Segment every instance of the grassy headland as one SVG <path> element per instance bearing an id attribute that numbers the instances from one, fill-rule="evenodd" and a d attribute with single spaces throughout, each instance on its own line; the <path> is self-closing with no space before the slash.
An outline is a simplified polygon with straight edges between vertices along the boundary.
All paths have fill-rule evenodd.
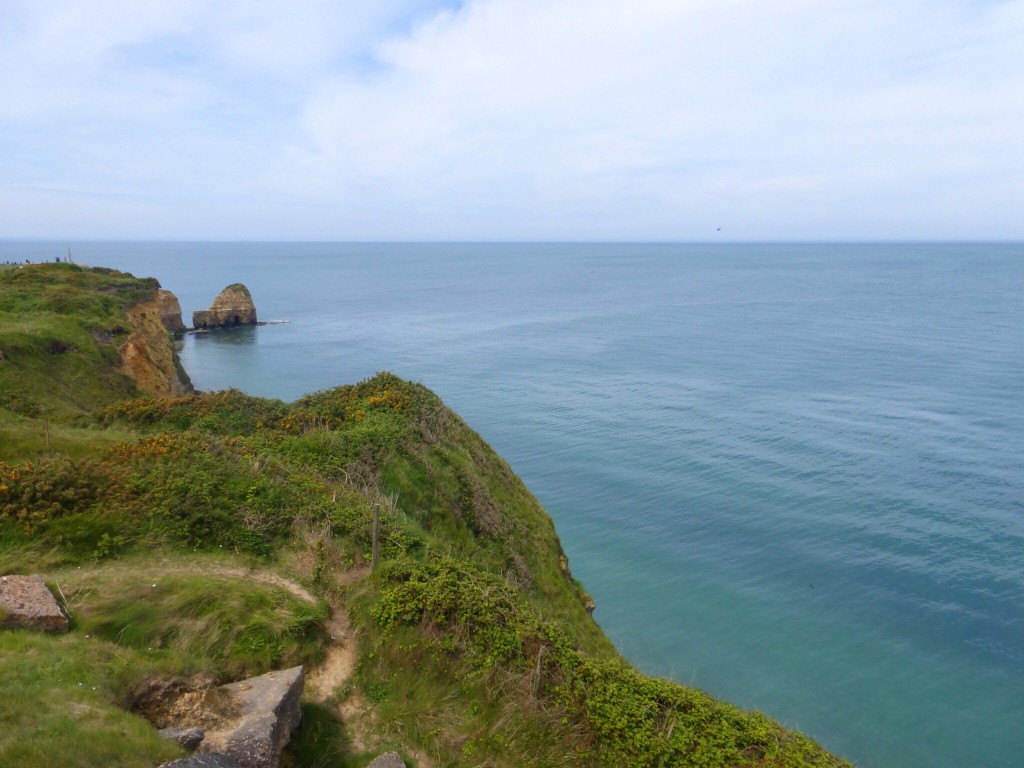
<path id="1" fill-rule="evenodd" d="M 0 271 L 0 573 L 41 572 L 67 602 L 73 626 L 68 637 L 38 637 L 23 631 L 0 632 L 0 764 L 155 765 L 180 753 L 131 710 L 154 680 L 233 679 L 294 663 L 318 664 L 332 645 L 330 614 L 349 612 L 358 644 L 354 675 L 339 682 L 329 700 L 310 701 L 290 755 L 296 766 L 363 766 L 378 749 L 397 748 L 419 764 L 466 766 L 846 766 L 806 737 L 673 682 L 642 676 L 622 660 L 587 612 L 589 598 L 572 576 L 551 520 L 507 464 L 428 389 L 387 374 L 285 403 L 230 391 L 159 398 L 140 393 L 116 369 L 119 344 L 131 330 L 125 310 L 155 293 L 157 284 L 120 273 L 61 264 Z M 369 572 L 375 514 L 379 519 L 379 568 Z"/>

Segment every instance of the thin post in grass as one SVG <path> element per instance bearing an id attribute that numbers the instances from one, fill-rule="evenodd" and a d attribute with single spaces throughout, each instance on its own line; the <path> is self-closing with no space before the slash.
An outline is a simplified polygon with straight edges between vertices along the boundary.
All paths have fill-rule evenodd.
<path id="1" fill-rule="evenodd" d="M 50 435 L 48 418 L 44 419 L 45 443 L 46 449 L 49 450 L 50 446 Z"/>
<path id="2" fill-rule="evenodd" d="M 379 529 L 380 507 L 380 503 L 375 501 L 374 506 L 373 534 L 372 539 L 372 555 L 371 570 L 375 572 L 378 562 L 378 547 Z"/>
<path id="3" fill-rule="evenodd" d="M 541 683 L 542 667 L 542 662 L 546 649 L 546 645 L 541 645 L 538 653 L 532 688 L 532 692 L 535 698 L 538 695 Z"/>

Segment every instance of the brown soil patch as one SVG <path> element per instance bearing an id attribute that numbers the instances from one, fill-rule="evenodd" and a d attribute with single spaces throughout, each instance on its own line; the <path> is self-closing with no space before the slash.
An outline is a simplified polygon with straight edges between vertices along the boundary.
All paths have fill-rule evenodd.
<path id="1" fill-rule="evenodd" d="M 229 694 L 218 686 L 215 680 L 210 675 L 197 675 L 186 679 L 151 679 L 144 682 L 133 697 L 131 710 L 149 721 L 158 728 L 200 726 L 207 729 L 221 729 L 230 726 L 235 719 L 234 704 Z"/>
<path id="2" fill-rule="evenodd" d="M 307 690 L 314 701 L 323 704 L 331 700 L 342 685 L 353 676 L 357 660 L 357 645 L 349 614 L 336 600 L 329 600 L 331 614 L 327 627 L 331 642 L 326 646 L 326 655 L 323 663 L 309 673 Z M 365 567 L 349 570 L 336 582 L 342 586 L 353 582 L 363 577 L 369 572 Z"/>

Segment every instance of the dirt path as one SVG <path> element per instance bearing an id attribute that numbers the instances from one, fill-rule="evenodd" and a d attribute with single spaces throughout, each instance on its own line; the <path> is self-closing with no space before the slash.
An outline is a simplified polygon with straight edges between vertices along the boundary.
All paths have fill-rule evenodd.
<path id="1" fill-rule="evenodd" d="M 350 618 L 347 610 L 335 600 L 327 599 L 331 612 L 326 625 L 330 639 L 323 662 L 307 673 L 306 688 L 314 702 L 327 705 L 342 685 L 353 676 L 357 659 L 357 650 Z M 285 578 L 273 571 L 251 569 L 237 566 L 161 564 L 153 573 L 154 578 L 163 575 L 191 573 L 246 579 L 283 588 L 296 598 L 308 603 L 315 603 L 318 599 L 299 583 Z M 342 586 L 359 580 L 369 571 L 365 567 L 347 571 L 338 582 Z"/>
<path id="2" fill-rule="evenodd" d="M 300 584 L 294 581 L 289 580 L 272 571 L 251 569 L 247 568 L 215 565 L 195 567 L 173 565 L 171 566 L 162 566 L 162 570 L 156 573 L 171 574 L 185 574 L 194 573 L 245 579 L 283 588 L 298 599 L 311 604 L 316 602 L 317 598 Z"/>
<path id="3" fill-rule="evenodd" d="M 331 641 L 325 647 L 325 657 L 320 664 L 308 670 L 306 681 L 307 696 L 317 703 L 335 710 L 349 729 L 353 748 L 357 751 L 365 751 L 368 726 L 372 724 L 372 709 L 359 691 L 351 691 L 340 704 L 336 699 L 338 692 L 353 676 L 357 662 L 358 648 L 349 613 L 336 599 L 327 598 L 330 612 L 326 627 Z M 316 602 L 316 597 L 300 584 L 271 571 L 249 569 L 242 567 L 211 565 L 198 568 L 169 565 L 160 570 L 163 574 L 191 572 L 235 578 L 243 578 L 283 588 L 298 599 L 311 603 Z M 361 579 L 370 571 L 367 566 L 347 571 L 334 581 L 339 586 L 345 586 Z M 429 762 L 419 761 L 424 768 L 429 768 Z"/>
<path id="4" fill-rule="evenodd" d="M 57 574 L 57 578 L 66 584 L 66 580 L 76 583 L 91 573 L 126 573 L 135 578 L 158 581 L 162 577 L 184 575 L 209 575 L 250 580 L 283 588 L 296 598 L 306 603 L 315 603 L 318 599 L 300 584 L 287 579 L 272 571 L 251 569 L 247 567 L 198 562 L 170 561 L 147 562 L 143 567 L 131 561 L 109 563 Z"/>
<path id="5" fill-rule="evenodd" d="M 347 611 L 337 600 L 327 599 L 331 612 L 326 625 L 330 638 L 324 662 L 308 671 L 307 687 L 314 701 L 325 704 L 334 696 L 339 687 L 351 677 L 356 664 L 357 650 L 350 618 Z M 298 582 L 286 578 L 273 571 L 213 563 L 170 561 L 146 564 L 146 579 L 157 581 L 162 577 L 193 574 L 198 575 L 243 579 L 284 589 L 297 599 L 310 604 L 317 603 L 317 597 Z M 337 583 L 342 586 L 355 582 L 367 574 L 368 568 L 357 568 L 344 573 Z M 88 570 L 95 573 L 114 570 L 133 570 L 133 566 L 118 563 L 99 566 Z"/>
<path id="6" fill-rule="evenodd" d="M 339 688 L 353 676 L 357 659 L 357 647 L 349 613 L 334 600 L 328 600 L 332 612 L 326 625 L 332 642 L 327 646 L 325 660 L 317 667 L 311 671 L 307 679 L 307 687 L 315 702 L 327 705 L 334 697 Z M 369 572 L 366 567 L 348 570 L 337 582 L 341 587 L 359 580 Z"/>

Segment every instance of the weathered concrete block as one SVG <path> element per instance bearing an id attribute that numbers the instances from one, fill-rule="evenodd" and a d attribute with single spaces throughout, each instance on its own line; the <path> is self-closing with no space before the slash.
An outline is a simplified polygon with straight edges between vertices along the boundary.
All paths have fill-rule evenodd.
<path id="1" fill-rule="evenodd" d="M 245 768 L 277 768 L 281 751 L 301 721 L 300 699 L 304 684 L 304 669 L 300 666 L 291 669 L 270 672 L 261 676 L 222 686 L 234 701 L 234 713 L 237 717 L 229 730 L 208 732 L 198 749 L 203 753 L 217 753 L 229 755 Z"/>
<path id="2" fill-rule="evenodd" d="M 24 628 L 48 632 L 67 632 L 69 623 L 68 617 L 60 606 L 39 575 L 25 576 L 10 575 L 0 577 L 0 628 Z"/>

